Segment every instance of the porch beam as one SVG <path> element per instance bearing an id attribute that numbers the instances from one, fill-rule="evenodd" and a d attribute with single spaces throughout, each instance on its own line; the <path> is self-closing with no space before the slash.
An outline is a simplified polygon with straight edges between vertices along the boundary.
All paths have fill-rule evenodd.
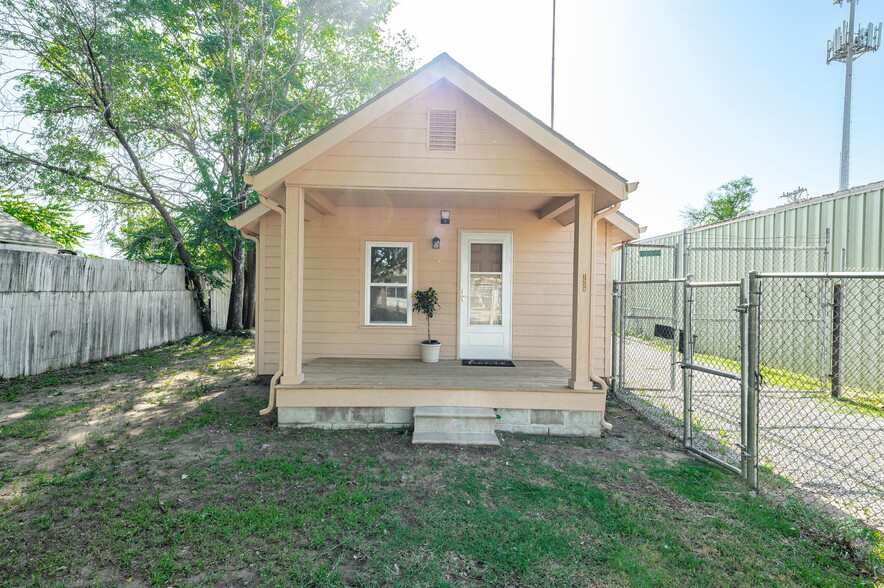
<path id="1" fill-rule="evenodd" d="M 574 248 L 572 314 L 572 337 L 571 376 L 568 387 L 577 390 L 593 391 L 593 383 L 590 379 L 592 356 L 592 346 L 591 319 L 593 295 L 592 257 L 594 253 L 593 208 L 594 192 L 581 192 L 574 199 Z"/>
<path id="2" fill-rule="evenodd" d="M 313 190 L 306 193 L 306 203 L 314 208 L 323 215 L 335 216 L 337 212 L 337 207 L 330 199 L 320 192 Z"/>
<path id="3" fill-rule="evenodd" d="M 302 365 L 303 285 L 304 230 L 306 195 L 303 187 L 295 185 L 286 185 L 286 204 L 284 250 L 284 309 L 285 321 L 283 327 L 284 344 L 283 349 L 283 374 L 280 380 L 280 385 L 295 385 L 304 381 Z"/>
<path id="4" fill-rule="evenodd" d="M 569 210 L 575 206 L 575 197 L 559 197 L 553 199 L 538 211 L 538 216 L 540 220 L 544 220 L 556 217 Z"/>

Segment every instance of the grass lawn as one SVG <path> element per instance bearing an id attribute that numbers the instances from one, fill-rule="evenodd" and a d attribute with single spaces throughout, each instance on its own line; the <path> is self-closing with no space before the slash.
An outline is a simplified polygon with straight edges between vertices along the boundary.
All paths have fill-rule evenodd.
<path id="1" fill-rule="evenodd" d="M 275 427 L 275 415 L 260 418 L 256 412 L 266 404 L 267 387 L 252 377 L 252 340 L 202 335 L 180 343 L 82 367 L 0 383 L 0 585 L 180 585 L 625 586 L 874 586 L 882 552 L 881 537 L 861 528 L 828 519 L 797 503 L 773 504 L 749 491 L 738 478 L 684 454 L 675 441 L 662 436 L 629 410 L 610 402 L 608 418 L 616 427 L 601 440 L 503 435 L 497 449 L 413 446 L 407 432 L 290 430 Z"/>

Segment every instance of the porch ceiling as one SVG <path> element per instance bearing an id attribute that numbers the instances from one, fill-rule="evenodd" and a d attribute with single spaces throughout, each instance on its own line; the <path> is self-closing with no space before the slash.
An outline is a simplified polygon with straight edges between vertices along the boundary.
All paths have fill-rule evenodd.
<path id="1" fill-rule="evenodd" d="M 308 221 L 320 214 L 335 214 L 337 207 L 383 207 L 406 208 L 471 209 L 505 209 L 535 212 L 539 220 L 555 218 L 563 225 L 573 224 L 573 211 L 574 195 L 567 193 L 534 193 L 475 191 L 426 191 L 355 189 L 346 188 L 336 189 L 313 189 L 306 189 L 307 203 L 314 210 L 308 210 Z"/>
<path id="2" fill-rule="evenodd" d="M 555 198 L 574 196 L 566 193 L 554 194 L 460 191 L 409 191 L 395 190 L 311 189 L 308 193 L 319 193 L 337 206 L 384 207 L 388 206 L 414 208 L 454 208 L 531 210 L 538 211 Z"/>

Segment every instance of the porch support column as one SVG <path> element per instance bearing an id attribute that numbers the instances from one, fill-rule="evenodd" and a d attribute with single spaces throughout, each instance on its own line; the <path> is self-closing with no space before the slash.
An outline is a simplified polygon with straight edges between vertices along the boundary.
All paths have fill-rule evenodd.
<path id="1" fill-rule="evenodd" d="M 284 318 L 283 333 L 284 341 L 283 374 L 280 380 L 280 385 L 297 385 L 304 381 L 302 366 L 303 285 L 304 214 L 305 210 L 305 192 L 301 186 L 286 183 L 286 197 L 284 270 Z"/>
<path id="2" fill-rule="evenodd" d="M 594 254 L 593 215 L 594 192 L 580 192 L 575 196 L 574 217 L 574 251 L 573 274 L 571 376 L 568 387 L 577 390 L 593 390 L 593 383 L 590 379 L 592 355 L 592 347 L 591 319 L 593 296 L 592 255 Z"/>

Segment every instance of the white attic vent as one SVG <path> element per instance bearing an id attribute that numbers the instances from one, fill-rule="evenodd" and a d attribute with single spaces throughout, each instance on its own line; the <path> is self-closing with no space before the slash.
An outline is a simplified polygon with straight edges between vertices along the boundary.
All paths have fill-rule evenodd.
<path id="1" fill-rule="evenodd" d="M 455 151 L 457 143 L 457 110 L 429 110 L 428 115 L 428 151 Z"/>

